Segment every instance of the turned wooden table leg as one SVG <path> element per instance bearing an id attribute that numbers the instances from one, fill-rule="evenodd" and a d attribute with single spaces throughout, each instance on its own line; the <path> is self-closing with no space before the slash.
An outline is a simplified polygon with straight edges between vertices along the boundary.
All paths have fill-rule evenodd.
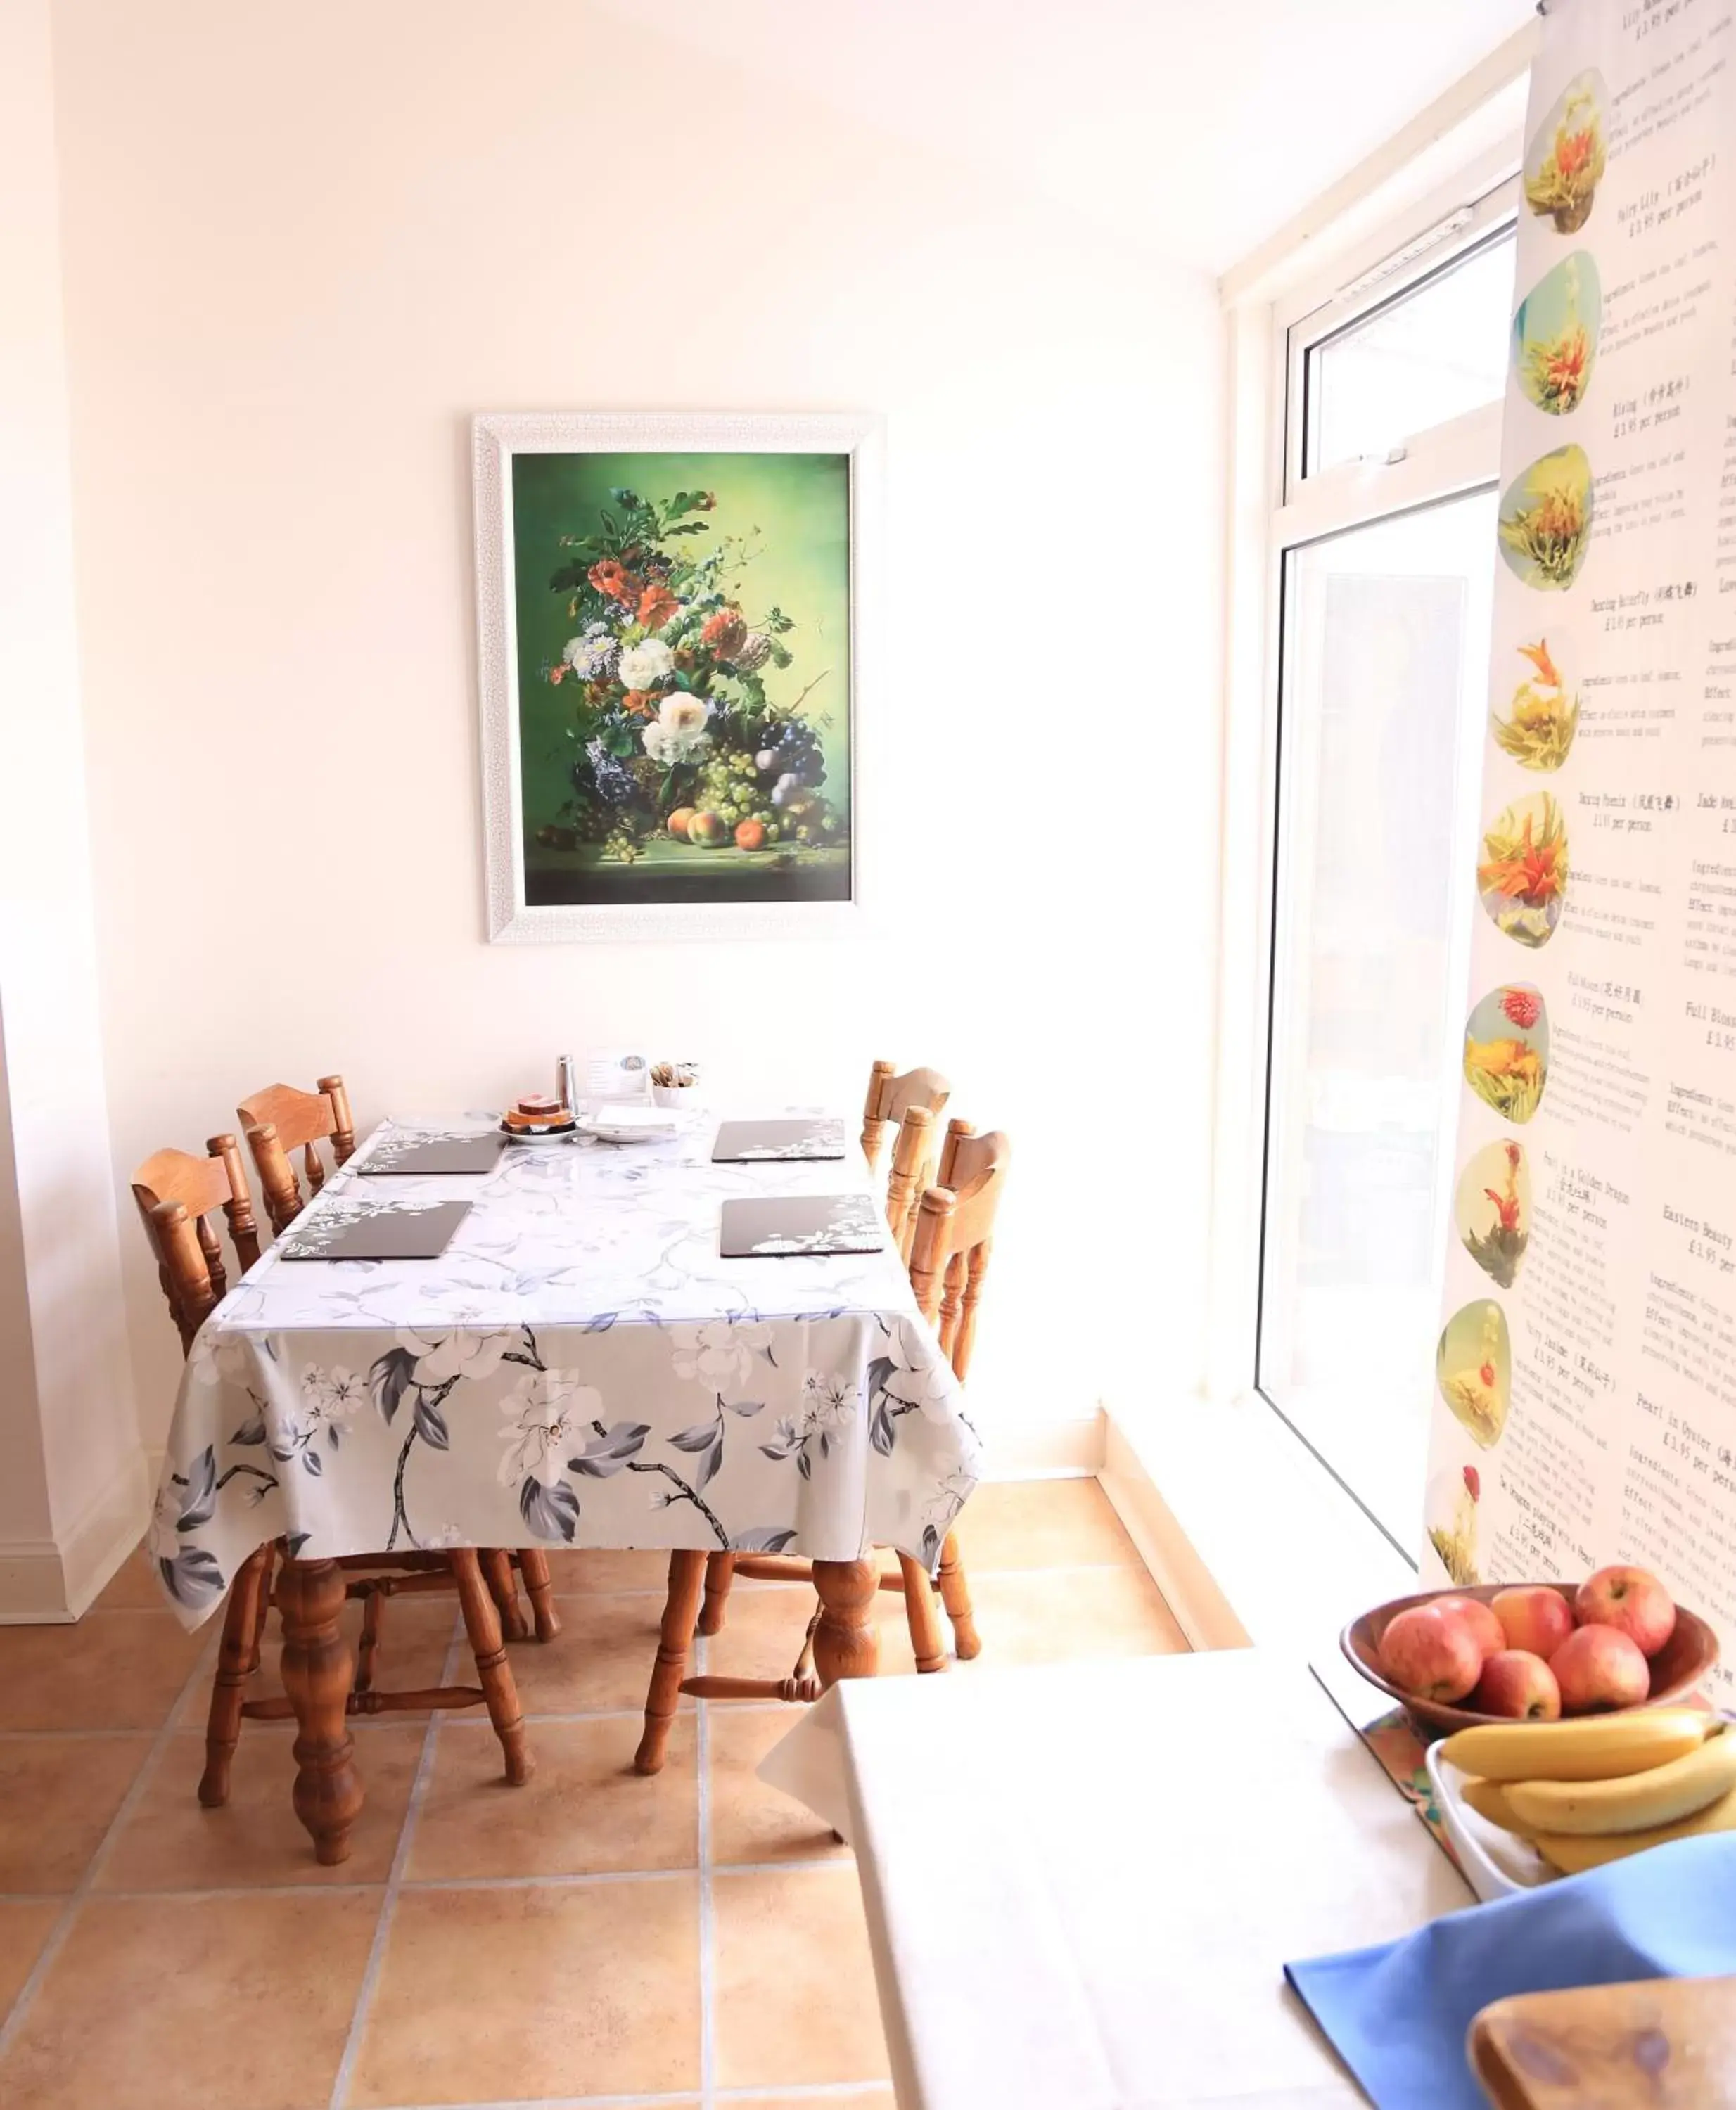
<path id="1" fill-rule="evenodd" d="M 347 1725 L 347 1706 L 354 1669 L 352 1652 L 338 1623 L 346 1600 L 346 1575 L 333 1560 L 285 1560 L 277 1584 L 283 1636 L 281 1676 L 298 1725 L 293 1750 L 298 1769 L 292 1799 L 297 1815 L 313 1838 L 317 1859 L 324 1865 L 336 1865 L 348 1858 L 350 1831 L 363 1805 L 363 1787 L 353 1764 L 353 1743 Z"/>
<path id="2" fill-rule="evenodd" d="M 903 1581 L 907 1622 L 918 1673 L 934 1673 L 945 1670 L 947 1664 L 945 1639 L 935 1599 L 933 1585 L 922 1564 L 907 1555 L 898 1555 Z"/>
<path id="3" fill-rule="evenodd" d="M 681 1684 L 685 1673 L 706 1572 L 706 1556 L 702 1551 L 679 1550 L 671 1553 L 667 1597 L 662 1619 L 659 1650 L 646 1702 L 644 1730 L 634 1762 L 637 1773 L 655 1775 L 662 1767 L 669 1733 L 679 1704 Z"/>
<path id="4" fill-rule="evenodd" d="M 510 1555 L 501 1549 L 491 1549 L 481 1552 L 478 1557 L 486 1582 L 496 1605 L 502 1634 L 507 1641 L 521 1641 L 528 1638 L 530 1631 L 519 1598 L 516 1578 Z"/>
<path id="5" fill-rule="evenodd" d="M 256 1629 L 272 1548 L 269 1542 L 247 1557 L 234 1578 L 228 1604 L 208 1715 L 206 1765 L 197 1790 L 199 1802 L 206 1808 L 221 1808 L 228 1800 L 231 1764 L 239 1736 L 245 1684 L 260 1661 Z"/>
<path id="6" fill-rule="evenodd" d="M 701 1636 L 714 1637 L 723 1631 L 728 1598 L 735 1573 L 735 1555 L 720 1552 L 707 1556 L 703 1606 L 700 1616 L 697 1631 Z"/>
<path id="7" fill-rule="evenodd" d="M 516 1555 L 531 1605 L 536 1637 L 539 1642 L 549 1642 L 559 1635 L 560 1625 L 546 1554 L 537 1549 L 524 1549 Z"/>
<path id="8" fill-rule="evenodd" d="M 514 1786 L 528 1782 L 533 1768 L 510 1664 L 507 1659 L 496 1604 L 474 1551 L 459 1548 L 450 1555 L 460 1595 L 460 1606 L 491 1722 L 503 1750 L 506 1782 Z"/>
<path id="9" fill-rule="evenodd" d="M 873 1613 L 878 1596 L 878 1565 L 872 1560 L 849 1562 L 815 1560 L 812 1577 L 821 1602 L 820 1619 L 814 1638 L 815 1669 L 823 1688 L 842 1678 L 873 1677 L 878 1670 L 878 1635 Z"/>

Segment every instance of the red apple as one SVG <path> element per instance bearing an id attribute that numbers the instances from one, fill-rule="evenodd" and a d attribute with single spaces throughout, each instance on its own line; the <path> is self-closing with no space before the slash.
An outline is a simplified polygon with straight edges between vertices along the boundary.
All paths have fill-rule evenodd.
<path id="1" fill-rule="evenodd" d="M 1580 1586 L 1575 1600 L 1574 1612 L 1577 1624 L 1607 1626 L 1625 1633 L 1648 1658 L 1657 1655 L 1670 1640 L 1676 1623 L 1676 1608 L 1666 1587 L 1650 1572 L 1635 1566 L 1612 1565 L 1601 1569 Z"/>
<path id="2" fill-rule="evenodd" d="M 1630 1707 L 1643 1701 L 1649 1695 L 1650 1675 L 1645 1656 L 1627 1634 L 1602 1624 L 1589 1624 L 1576 1628 L 1551 1657 L 1548 1666 L 1559 1687 L 1563 1710 L 1570 1714 Z"/>
<path id="3" fill-rule="evenodd" d="M 1396 1614 L 1383 1632 L 1378 1650 L 1381 1667 L 1394 1685 L 1416 1696 L 1451 1703 L 1462 1699 L 1475 1685 L 1482 1668 L 1482 1651 L 1474 1634 L 1464 1620 L 1439 1610 L 1434 1603 L 1414 1605 Z"/>
<path id="4" fill-rule="evenodd" d="M 1503 1628 L 1488 1605 L 1481 1601 L 1454 1593 L 1433 1600 L 1435 1608 L 1444 1614 L 1458 1619 L 1469 1628 L 1484 1660 L 1509 1646 Z"/>
<path id="5" fill-rule="evenodd" d="M 1558 1718 L 1561 1712 L 1561 1691 L 1548 1664 L 1530 1651 L 1504 1648 L 1489 1656 L 1467 1705 L 1476 1711 L 1506 1718 L 1547 1721 Z"/>
<path id="6" fill-rule="evenodd" d="M 1566 1600 L 1557 1590 L 1543 1586 L 1521 1586 L 1499 1591 L 1490 1601 L 1490 1607 L 1503 1630 L 1506 1648 L 1532 1653 L 1548 1662 L 1573 1629 L 1575 1615 Z"/>

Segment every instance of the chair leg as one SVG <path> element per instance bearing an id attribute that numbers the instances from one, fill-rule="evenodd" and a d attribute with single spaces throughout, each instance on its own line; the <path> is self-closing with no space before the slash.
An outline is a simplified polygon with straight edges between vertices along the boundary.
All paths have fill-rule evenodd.
<path id="1" fill-rule="evenodd" d="M 231 1764 L 238 1741 L 245 1682 L 259 1661 L 256 1635 L 259 1603 L 271 1547 L 269 1542 L 248 1556 L 234 1578 L 224 1616 L 218 1666 L 214 1680 L 207 1723 L 206 1762 L 197 1790 L 199 1803 L 209 1809 L 222 1808 L 228 1801 Z"/>
<path id="2" fill-rule="evenodd" d="M 719 1551 L 707 1557 L 703 1607 L 699 1619 L 697 1631 L 702 1636 L 713 1637 L 723 1630 L 727 1602 L 735 1573 L 735 1555 Z"/>
<path id="3" fill-rule="evenodd" d="M 546 1554 L 537 1549 L 523 1549 L 515 1556 L 530 1601 L 536 1637 L 539 1642 L 549 1642 L 560 1633 L 560 1625 Z"/>
<path id="4" fill-rule="evenodd" d="M 247 1667 L 250 1674 L 260 1666 L 272 1599 L 279 1548 L 278 1542 L 272 1542 L 265 1547 L 259 1594 Z"/>
<path id="5" fill-rule="evenodd" d="M 457 1583 L 461 1610 L 492 1723 L 502 1748 L 508 1784 L 524 1785 L 531 1776 L 533 1764 L 511 1668 L 503 1644 L 499 1612 L 474 1550 L 458 1549 L 450 1556 Z"/>
<path id="6" fill-rule="evenodd" d="M 918 1673 L 935 1673 L 946 1669 L 945 1644 L 930 1578 L 919 1562 L 902 1553 L 898 1556 L 902 1575 L 908 1625 Z"/>
<path id="7" fill-rule="evenodd" d="M 671 1553 L 667 1598 L 662 1619 L 659 1646 L 646 1702 L 644 1730 L 634 1762 L 636 1771 L 645 1776 L 660 1771 L 673 1721 L 678 1709 L 681 1686 L 694 1632 L 706 1569 L 706 1556 L 701 1551 L 678 1550 Z"/>
<path id="8" fill-rule="evenodd" d="M 956 1654 L 960 1660 L 972 1660 L 980 1654 L 981 1642 L 975 1624 L 966 1576 L 955 1533 L 949 1532 L 944 1542 L 938 1571 L 939 1587 L 948 1619 L 953 1627 Z"/>
<path id="9" fill-rule="evenodd" d="M 492 1549 L 482 1551 L 478 1557 L 486 1583 L 496 1605 L 503 1637 L 508 1642 L 526 1641 L 530 1632 L 518 1594 L 517 1583 L 510 1555 L 503 1550 Z"/>

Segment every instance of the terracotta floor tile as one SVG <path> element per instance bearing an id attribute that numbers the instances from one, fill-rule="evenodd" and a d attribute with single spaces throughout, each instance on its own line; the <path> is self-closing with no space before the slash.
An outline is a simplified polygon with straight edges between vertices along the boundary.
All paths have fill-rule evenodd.
<path id="1" fill-rule="evenodd" d="M 0 1892 L 69 1892 L 76 1887 L 93 1854 L 151 1747 L 150 1736 L 138 1734 L 0 1737 Z"/>
<path id="2" fill-rule="evenodd" d="M 1074 1566 L 1139 1566 L 1139 1555 L 1108 1499 L 1095 1478 L 983 1483 L 971 1498 L 956 1526 L 968 1572 Z"/>
<path id="3" fill-rule="evenodd" d="M 0 1730 L 155 1729 L 161 1724 L 205 1645 L 203 1634 L 188 1634 L 168 1610 L 92 1613 L 75 1625 L 0 1627 Z"/>
<path id="4" fill-rule="evenodd" d="M 61 1900 L 0 1900 L 0 2022 L 3 2022 L 34 1965 L 49 1935 L 64 1909 Z"/>
<path id="5" fill-rule="evenodd" d="M 641 1709 L 656 1655 L 663 1601 L 655 1594 L 596 1594 L 561 1601 L 562 1632 L 552 1643 L 514 1646 L 510 1657 L 522 1705 L 526 1714 L 567 1714 L 606 1709 Z"/>
<path id="6" fill-rule="evenodd" d="M 815 1601 L 813 1592 L 805 1585 L 739 1584 L 729 1594 L 724 1631 L 707 1641 L 706 1669 L 713 1674 L 777 1679 L 787 1677 L 793 1669 Z M 915 1672 L 902 1595 L 890 1591 L 879 1592 L 877 1611 L 882 1675 Z"/>
<path id="7" fill-rule="evenodd" d="M 731 2098 L 724 2110 L 895 2110 L 895 2097 L 890 2087 L 873 2086 L 846 2092 L 829 2091 L 823 2095 L 794 2096 L 781 2094 L 775 2097 Z"/>
<path id="8" fill-rule="evenodd" d="M 1140 1569 L 1078 1568 L 1028 1573 L 987 1572 L 971 1576 L 972 1596 L 982 1647 L 978 1660 L 985 1668 L 1187 1651 L 1187 1641 L 1148 1573 Z"/>
<path id="9" fill-rule="evenodd" d="M 712 1886 L 717 1931 L 716 1992 L 718 2085 L 723 2088 L 810 2085 L 882 2078 L 888 2070 L 855 1866 L 717 1875 Z"/>
<path id="10" fill-rule="evenodd" d="M 197 1787 L 204 1764 L 204 1737 L 197 1732 L 179 1732 L 170 1739 L 102 1868 L 97 1886 L 102 1890 L 240 1890 L 257 1885 L 383 1882 L 389 1872 L 426 1733 L 418 1723 L 383 1723 L 357 1726 L 354 1736 L 366 1800 L 351 1836 L 351 1856 L 337 1867 L 322 1868 L 315 1859 L 310 1837 L 294 1813 L 291 1795 L 296 1775 L 292 1737 L 261 1732 L 261 1725 L 245 1723 L 232 1767 L 229 1801 L 221 1809 L 206 1810 L 197 1802 Z"/>
<path id="11" fill-rule="evenodd" d="M 509 1788 L 501 1780 L 497 1745 L 486 1726 L 446 1723 L 439 1732 L 434 1769 L 420 1808 L 406 1872 L 413 1881 L 696 1868 L 699 1859 L 695 1721 L 685 1717 L 674 1724 L 665 1765 L 657 1776 L 642 1778 L 631 1769 L 639 1726 L 628 1718 L 534 1723 L 529 1732 L 537 1769 L 524 1788 Z"/>
<path id="12" fill-rule="evenodd" d="M 792 1707 L 773 1710 L 717 1706 L 708 1709 L 711 1854 L 714 1863 L 763 1863 L 786 1859 L 848 1858 L 848 1850 L 833 1840 L 831 1830 L 800 1803 L 756 1778 L 755 1769 L 768 1750 L 796 1725 L 801 1710 Z"/>
<path id="13" fill-rule="evenodd" d="M 549 1551 L 546 1555 L 556 1595 L 632 1592 L 664 1592 L 667 1587 L 669 1555 L 663 1551 L 570 1549 Z"/>
<path id="14" fill-rule="evenodd" d="M 327 2099 L 340 2059 L 380 1907 L 377 1892 L 324 1896 L 311 1893 L 211 1899 L 93 1899 L 84 1903 L 0 2066 L 0 2099 L 11 2110 L 301 2110 Z"/>
<path id="15" fill-rule="evenodd" d="M 682 1877 L 569 1886 L 409 1890 L 400 1895 L 350 2094 L 351 2105 L 462 2103 L 551 2096 L 671 2092 L 699 2085 L 700 2029 L 697 1880 Z"/>
<path id="16" fill-rule="evenodd" d="M 130 1554 L 89 1609 L 95 1610 L 166 1610 L 167 1601 L 153 1564 L 142 1546 Z"/>
<path id="17" fill-rule="evenodd" d="M 439 1684 L 457 1616 L 456 1600 L 443 1594 L 388 1603 L 384 1613 L 374 1682 L 380 1689 L 413 1689 Z M 282 1646 L 280 1623 L 274 1614 L 269 1623 L 260 1669 L 246 1688 L 247 1699 L 276 1697 L 283 1692 L 280 1671 Z M 186 1699 L 177 1717 L 177 1727 L 204 1727 L 209 1702 L 210 1684 L 207 1678 Z M 353 1650 L 357 1644 L 363 1614 L 360 1601 L 351 1601 L 345 1607 L 341 1623 Z M 476 1684 L 477 1681 L 467 1656 L 460 1661 L 456 1682 Z M 291 1729 L 293 1725 L 247 1723 L 243 1736 L 256 1729 Z M 425 1712 L 406 1712 L 395 1718 L 401 1723 L 427 1719 Z M 213 1617 L 213 1650 L 220 1614 Z"/>

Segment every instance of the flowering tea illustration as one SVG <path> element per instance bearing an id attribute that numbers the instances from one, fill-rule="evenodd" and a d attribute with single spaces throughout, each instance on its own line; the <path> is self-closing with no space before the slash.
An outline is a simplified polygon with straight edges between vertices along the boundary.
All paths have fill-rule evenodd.
<path id="1" fill-rule="evenodd" d="M 1486 912 L 1503 934 L 1530 948 L 1542 947 L 1553 935 L 1565 901 L 1568 872 L 1568 843 L 1561 809 L 1551 794 L 1539 791 L 1507 805 L 1484 831 L 1478 877 L 1480 896 Z"/>
<path id="2" fill-rule="evenodd" d="M 1571 444 L 1540 457 L 1516 478 L 1502 500 L 1498 532 L 1502 553 L 1510 568 L 1524 583 L 1540 591 L 1562 591 L 1573 584 L 1589 542 L 1593 510 L 1592 475 L 1584 450 Z"/>
<path id="3" fill-rule="evenodd" d="M 1592 253 L 1580 249 L 1557 264 L 1520 303 L 1513 323 L 1512 363 L 1519 386 L 1530 401 L 1550 415 L 1568 415 L 1578 408 L 1589 386 L 1601 327 L 1601 281 Z"/>
<path id="4" fill-rule="evenodd" d="M 1529 1243 L 1531 1220 L 1531 1190 L 1528 1164 L 1522 1144 L 1508 1139 L 1484 1147 L 1474 1154 L 1461 1173 L 1455 1195 L 1453 1223 L 1466 1251 L 1499 1288 L 1512 1288 Z"/>
<path id="5" fill-rule="evenodd" d="M 1544 1093 L 1548 1076 L 1548 1027 L 1547 1013 L 1541 994 L 1534 986 L 1521 985 L 1502 985 L 1478 1002 L 1466 1023 L 1462 1062 L 1465 1078 L 1471 1089 L 1501 1117 L 1521 1125 L 1534 1117 Z"/>
<path id="6" fill-rule="evenodd" d="M 1480 1496 L 1480 1477 L 1476 1466 L 1467 1465 L 1457 1473 L 1448 1470 L 1436 1476 L 1430 1484 L 1426 1504 L 1429 1540 L 1451 1582 L 1462 1587 L 1475 1587 L 1482 1579 L 1478 1564 L 1477 1533 L 1478 1505 Z"/>
<path id="7" fill-rule="evenodd" d="M 1539 772 L 1557 770 L 1566 759 L 1577 728 L 1580 707 L 1577 693 L 1571 694 L 1546 637 L 1521 645 L 1516 650 L 1532 671 L 1513 688 L 1504 717 L 1498 711 L 1491 715 L 1491 732 L 1498 746 L 1523 767 Z"/>
<path id="8" fill-rule="evenodd" d="M 1551 219 L 1557 233 L 1572 233 L 1584 225 L 1593 209 L 1596 190 L 1605 170 L 1606 151 L 1602 112 L 1605 97 L 1604 83 L 1595 70 L 1587 70 L 1571 80 L 1546 116 L 1526 151 L 1523 174 L 1524 196 L 1534 215 Z"/>
<path id="9" fill-rule="evenodd" d="M 1489 1449 L 1499 1439 L 1507 1415 L 1511 1389 L 1511 1353 L 1507 1324 L 1500 1305 L 1490 1300 L 1464 1306 L 1449 1319 L 1440 1337 L 1436 1359 L 1437 1385 L 1444 1401 L 1480 1447 Z"/>

